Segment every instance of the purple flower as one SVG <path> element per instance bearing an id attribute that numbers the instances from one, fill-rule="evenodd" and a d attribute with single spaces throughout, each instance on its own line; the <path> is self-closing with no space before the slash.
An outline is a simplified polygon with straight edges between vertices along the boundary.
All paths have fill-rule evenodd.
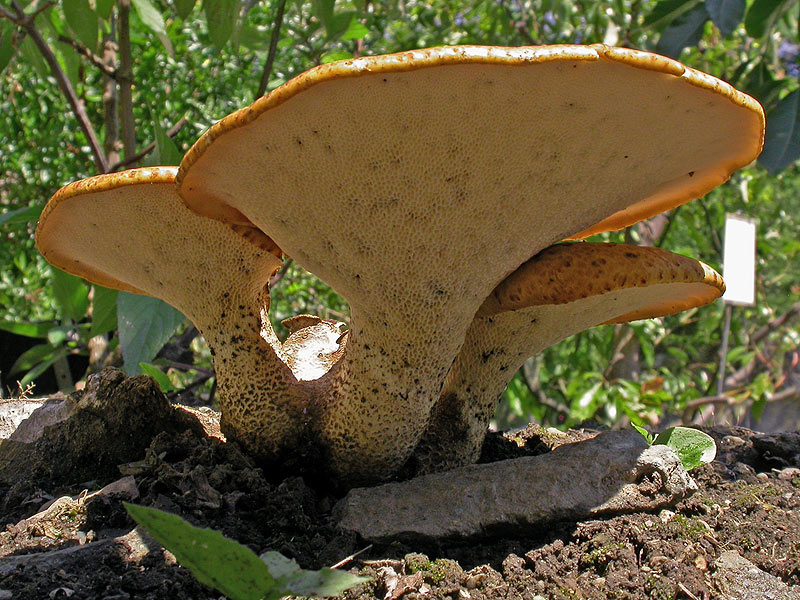
<path id="1" fill-rule="evenodd" d="M 466 23 L 463 13 L 460 10 L 454 17 L 453 21 L 455 25 L 459 27 L 463 27 Z"/>

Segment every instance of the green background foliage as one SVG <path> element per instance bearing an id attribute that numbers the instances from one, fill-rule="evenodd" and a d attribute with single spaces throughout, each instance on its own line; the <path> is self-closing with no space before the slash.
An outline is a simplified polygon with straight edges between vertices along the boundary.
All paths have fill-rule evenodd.
<path id="1" fill-rule="evenodd" d="M 800 60 L 797 0 L 613 0 L 355 1 L 217 0 L 89 0 L 25 1 L 1 0 L 0 6 L 0 260 L 4 266 L 0 280 L 1 329 L 38 340 L 31 350 L 19 353 L 11 373 L 0 373 L 4 394 L 15 380 L 31 381 L 72 354 L 88 354 L 91 339 L 104 334 L 110 352 L 120 343 L 129 373 L 153 358 L 174 331 L 186 337 L 188 325 L 170 307 L 155 305 L 145 310 L 127 294 L 118 294 L 51 269 L 33 247 L 33 228 L 44 203 L 61 184 L 98 173 L 98 160 L 57 75 L 59 70 L 72 89 L 114 170 L 145 164 L 176 164 L 198 136 L 217 120 L 314 65 L 353 57 L 447 44 L 527 45 L 532 44 L 603 43 L 658 51 L 728 81 L 760 100 L 768 115 L 765 150 L 759 161 L 707 196 L 671 212 L 661 232 L 653 238 L 641 226 L 601 237 L 614 241 L 653 244 L 700 259 L 720 270 L 725 213 L 741 212 L 758 220 L 757 305 L 735 309 L 724 400 L 714 395 L 724 306 L 720 303 L 664 319 L 595 328 L 575 336 L 531 359 L 510 384 L 497 418 L 501 426 L 533 419 L 566 427 L 590 418 L 608 422 L 654 423 L 665 412 L 691 418 L 709 401 L 760 408 L 778 395 L 798 398 L 790 380 L 799 342 L 794 318 L 798 311 L 800 180 L 795 163 L 800 155 Z M 330 288 L 294 264 L 289 264 L 272 290 L 274 327 L 282 336 L 281 319 L 303 312 L 347 321 L 347 304 Z M 179 388 L 211 368 L 208 350 L 197 339 L 192 343 L 194 370 L 176 367 L 177 361 L 157 360 Z M 56 59 L 57 70 L 47 63 L 33 36 L 39 34 Z M 102 102 L 111 89 L 116 95 L 116 107 L 109 117 Z M 135 129 L 128 137 L 118 129 L 125 114 L 131 117 Z M 119 165 L 152 143 L 154 147 L 137 161 Z M 127 50 L 134 58 L 128 75 L 122 61 Z M 132 102 L 122 98 L 130 75 Z"/>

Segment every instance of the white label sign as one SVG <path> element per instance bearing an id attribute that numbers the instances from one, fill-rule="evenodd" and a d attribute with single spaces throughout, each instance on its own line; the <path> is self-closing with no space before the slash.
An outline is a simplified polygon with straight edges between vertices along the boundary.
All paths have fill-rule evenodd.
<path id="1" fill-rule="evenodd" d="M 726 218 L 724 239 L 723 276 L 726 286 L 726 291 L 723 296 L 725 303 L 751 306 L 755 304 L 756 241 L 756 220 L 745 217 L 741 215 L 727 214 Z"/>

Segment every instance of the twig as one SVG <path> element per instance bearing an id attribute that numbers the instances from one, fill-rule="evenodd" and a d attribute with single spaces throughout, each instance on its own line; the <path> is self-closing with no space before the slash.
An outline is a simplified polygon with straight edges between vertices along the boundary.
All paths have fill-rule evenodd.
<path id="1" fill-rule="evenodd" d="M 271 74 L 277 50 L 278 43 L 284 15 L 286 0 L 280 0 L 278 5 L 270 41 L 270 46 L 266 62 L 264 66 L 260 83 L 256 96 L 257 99 L 265 94 Z"/>
<path id="2" fill-rule="evenodd" d="M 345 558 L 331 566 L 330 569 L 336 569 L 341 567 L 348 563 L 358 556 L 371 549 L 372 549 L 373 545 L 371 544 Z"/>
<path id="3" fill-rule="evenodd" d="M 685 594 L 692 600 L 700 600 L 697 596 L 688 590 L 683 583 L 679 582 L 677 584 L 684 594 Z"/>
<path id="4" fill-rule="evenodd" d="M 117 75 L 117 79 L 119 86 L 119 102 L 122 139 L 124 156 L 126 160 L 132 157 L 136 152 L 135 124 L 133 114 L 132 88 L 133 80 L 130 34 L 130 16 L 131 0 L 118 0 L 118 29 L 120 64 Z"/>
<path id="5" fill-rule="evenodd" d="M 110 172 L 114 172 L 121 168 L 137 162 L 154 150 L 156 146 L 156 142 L 152 142 L 137 153 L 129 157 L 115 163 L 110 166 Z M 173 137 L 178 134 L 188 122 L 185 116 L 183 117 L 172 127 L 165 133 L 169 137 Z"/>
<path id="6" fill-rule="evenodd" d="M 190 391 L 198 387 L 203 384 L 214 376 L 213 372 L 210 374 L 205 374 L 200 376 L 191 382 L 183 388 L 179 390 L 175 390 L 167 394 L 167 399 L 172 399 L 182 394 Z M 212 387 L 212 394 L 210 398 L 213 398 L 213 393 L 214 387 Z"/>
<path id="7" fill-rule="evenodd" d="M 193 370 L 200 374 L 204 375 L 209 377 L 215 375 L 213 370 L 204 369 L 191 364 L 183 363 L 175 361 L 168 361 L 168 367 L 178 369 L 184 371 L 188 371 Z"/>
<path id="8" fill-rule="evenodd" d="M 78 41 L 64 35 L 59 35 L 57 40 L 70 46 L 80 55 L 84 57 L 97 67 L 108 77 L 115 79 L 117 75 L 117 70 L 109 65 L 100 57 L 91 52 L 89 49 Z"/>
<path id="9" fill-rule="evenodd" d="M 293 263 L 293 259 L 287 258 L 284 262 L 280 269 L 270 278 L 269 285 L 270 289 L 274 288 L 283 278 L 286 274 Z"/>
<path id="10" fill-rule="evenodd" d="M 103 75 L 103 92 L 102 101 L 104 112 L 105 135 L 104 146 L 108 162 L 113 165 L 119 162 L 120 158 L 119 122 L 118 117 L 118 94 L 116 80 L 108 75 Z M 116 19 L 112 18 L 110 31 L 103 37 L 103 62 L 116 73 L 116 46 L 115 39 Z M 114 172 L 114 167 L 110 166 L 109 171 Z"/>
<path id="11" fill-rule="evenodd" d="M 3 8 L 3 16 L 7 18 L 26 31 L 47 63 L 60 89 L 64 95 L 89 143 L 97 171 L 101 173 L 107 172 L 107 160 L 83 105 L 74 90 L 53 52 L 30 17 L 38 13 L 28 16 L 16 0 L 11 0 L 11 6 L 16 13 L 16 17 Z M 46 3 L 42 9 L 49 7 L 50 3 Z"/>

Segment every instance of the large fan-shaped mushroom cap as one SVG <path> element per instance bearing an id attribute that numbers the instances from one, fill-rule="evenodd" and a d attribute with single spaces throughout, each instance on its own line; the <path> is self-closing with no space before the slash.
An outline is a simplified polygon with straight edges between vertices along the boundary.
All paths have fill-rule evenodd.
<path id="1" fill-rule="evenodd" d="M 301 265 L 340 292 L 350 302 L 352 325 L 345 356 L 332 371 L 320 428 L 339 473 L 354 480 L 392 472 L 412 450 L 478 306 L 502 279 L 533 254 L 559 240 L 598 229 L 619 228 L 702 195 L 758 156 L 763 138 L 763 113 L 757 102 L 723 82 L 651 53 L 597 46 L 556 46 L 521 48 L 447 47 L 353 60 L 314 68 L 213 126 L 186 155 L 179 172 L 180 195 L 192 209 L 212 217 L 259 226 Z"/>

